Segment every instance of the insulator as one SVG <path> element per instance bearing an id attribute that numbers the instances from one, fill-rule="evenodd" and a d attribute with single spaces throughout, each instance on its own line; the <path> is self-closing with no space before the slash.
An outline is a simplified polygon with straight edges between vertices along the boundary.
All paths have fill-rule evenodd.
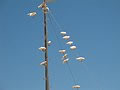
<path id="1" fill-rule="evenodd" d="M 60 32 L 61 35 L 66 35 L 66 32 Z"/>
<path id="2" fill-rule="evenodd" d="M 35 12 L 31 12 L 26 15 L 30 16 L 34 16 L 38 13 Z"/>
<path id="3" fill-rule="evenodd" d="M 73 41 L 69 41 L 65 44 L 72 45 L 73 43 Z"/>
<path id="4" fill-rule="evenodd" d="M 69 58 L 63 60 L 63 64 L 68 62 L 69 60 Z"/>
<path id="5" fill-rule="evenodd" d="M 64 57 L 63 55 L 62 59 L 66 59 L 68 55 L 69 54 L 64 54 Z"/>
<path id="6" fill-rule="evenodd" d="M 80 85 L 75 85 L 73 86 L 71 87 L 73 88 L 80 88 Z"/>
<path id="7" fill-rule="evenodd" d="M 76 58 L 76 60 L 81 61 L 81 62 L 85 60 L 85 58 L 83 57 L 80 57 Z"/>
<path id="8" fill-rule="evenodd" d="M 63 39 L 68 40 L 70 37 L 71 36 L 64 36 Z"/>
<path id="9" fill-rule="evenodd" d="M 66 51 L 67 50 L 59 50 L 59 53 L 64 54 Z"/>
<path id="10" fill-rule="evenodd" d="M 41 65 L 45 65 L 43 66 L 47 65 L 47 61 L 44 61 L 39 64 Z"/>
<path id="11" fill-rule="evenodd" d="M 44 51 L 47 49 L 44 47 L 40 47 L 39 50 Z"/>
<path id="12" fill-rule="evenodd" d="M 51 41 L 48 41 L 48 46 L 52 45 L 51 44 Z"/>
<path id="13" fill-rule="evenodd" d="M 72 50 L 74 50 L 78 47 L 74 46 L 71 46 L 70 49 Z"/>

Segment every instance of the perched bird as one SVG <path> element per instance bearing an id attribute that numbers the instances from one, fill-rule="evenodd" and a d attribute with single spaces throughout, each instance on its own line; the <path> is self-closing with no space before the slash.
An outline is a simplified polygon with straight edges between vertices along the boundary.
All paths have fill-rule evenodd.
<path id="1" fill-rule="evenodd" d="M 63 59 L 63 64 L 68 62 L 69 60 L 69 58 L 68 58 L 64 60 Z"/>
<path id="2" fill-rule="evenodd" d="M 47 49 L 44 47 L 40 47 L 39 50 L 44 51 Z"/>
<path id="3" fill-rule="evenodd" d="M 51 41 L 48 41 L 48 46 L 52 45 L 51 44 Z"/>
<path id="4" fill-rule="evenodd" d="M 38 6 L 38 8 L 45 8 L 47 6 L 46 3 L 43 2 L 43 3 Z"/>
<path id="5" fill-rule="evenodd" d="M 72 50 L 74 50 L 78 47 L 74 46 L 71 46 L 70 49 Z"/>
<path id="6" fill-rule="evenodd" d="M 34 16 L 38 13 L 35 12 L 31 12 L 26 15 L 30 16 Z"/>
<path id="7" fill-rule="evenodd" d="M 59 50 L 59 53 L 64 54 L 66 51 L 67 50 Z"/>
<path id="8" fill-rule="evenodd" d="M 39 64 L 41 65 L 45 65 L 43 66 L 47 65 L 47 61 L 44 61 Z"/>
<path id="9" fill-rule="evenodd" d="M 69 41 L 65 44 L 72 45 L 73 43 L 73 41 Z"/>
<path id="10" fill-rule="evenodd" d="M 68 40 L 70 37 L 71 36 L 64 36 L 63 39 Z"/>
<path id="11" fill-rule="evenodd" d="M 83 57 L 80 57 L 76 58 L 76 60 L 81 61 L 81 62 L 85 60 L 85 58 Z"/>
<path id="12" fill-rule="evenodd" d="M 65 55 L 61 58 L 63 59 L 66 59 L 68 55 L 67 54 L 63 54 Z"/>
<path id="13" fill-rule="evenodd" d="M 73 88 L 80 88 L 80 85 L 75 85 L 73 86 L 71 87 Z"/>
<path id="14" fill-rule="evenodd" d="M 61 35 L 66 35 L 66 32 L 60 32 Z"/>

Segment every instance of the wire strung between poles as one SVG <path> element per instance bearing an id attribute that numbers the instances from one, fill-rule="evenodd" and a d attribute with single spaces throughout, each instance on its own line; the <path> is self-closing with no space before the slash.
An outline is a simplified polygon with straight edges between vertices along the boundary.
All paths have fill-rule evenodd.
<path id="1" fill-rule="evenodd" d="M 55 31 L 54 29 L 55 29 L 54 24 L 53 24 L 51 16 L 48 14 L 48 18 L 50 22 L 53 27 L 54 32 L 56 33 L 55 34 L 57 41 L 61 47 L 63 47 L 61 43 L 59 41 L 59 37 L 57 35 L 56 29 Z"/>
<path id="2" fill-rule="evenodd" d="M 53 13 L 48 13 L 48 17 L 50 21 L 50 22 L 54 28 L 54 26 L 52 20 L 53 18 L 55 23 L 57 25 L 59 30 L 62 30 L 62 29 L 58 23 L 57 22 L 55 18 L 52 14 Z M 77 84 L 72 71 L 70 67 L 69 63 L 66 63 L 70 73 L 72 78 L 75 85 L 77 85 Z M 56 30 L 54 30 L 55 32 L 56 37 L 59 42 L 59 39 L 57 35 Z M 62 43 L 58 44 L 63 47 L 61 44 Z M 61 32 L 62 31 L 60 31 L 60 32 Z M 77 90 L 78 90 L 78 89 L 77 88 Z"/>
<path id="3" fill-rule="evenodd" d="M 73 74 L 71 69 L 69 63 L 67 63 L 68 68 L 71 74 L 71 76 L 73 80 L 75 85 L 77 84 Z"/>

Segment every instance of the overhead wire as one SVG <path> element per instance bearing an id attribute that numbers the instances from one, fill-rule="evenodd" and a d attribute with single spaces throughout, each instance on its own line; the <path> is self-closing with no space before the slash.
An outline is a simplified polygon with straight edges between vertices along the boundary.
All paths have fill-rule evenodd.
<path id="1" fill-rule="evenodd" d="M 69 70 L 74 83 L 75 84 L 77 84 L 74 76 L 72 71 L 68 62 L 67 63 L 68 70 Z M 57 22 L 53 15 L 51 15 L 47 14 L 50 16 L 48 16 L 50 19 L 51 24 L 52 22 L 51 18 L 52 19 L 53 17 L 54 21 L 58 27 L 59 30 L 63 30 L 62 29 L 58 23 Z M 59 41 L 57 34 L 56 35 L 56 36 Z M 60 45 L 62 46 L 61 43 Z M 56 31 L 55 32 L 56 34 Z"/>
<path id="2" fill-rule="evenodd" d="M 58 30 L 63 30 L 60 26 L 56 19 L 52 13 L 50 9 L 50 13 L 51 17 L 55 20 L 54 21 L 58 27 L 60 29 Z M 73 77 L 75 84 L 76 82 L 73 75 L 71 70 L 69 64 L 67 64 L 72 76 L 72 79 Z M 77 52 L 75 56 L 78 56 L 76 57 L 80 56 Z M 83 62 L 83 64 L 84 64 L 84 63 Z M 86 66 L 86 65 L 85 64 L 85 66 Z M 88 68 L 87 67 L 87 69 L 88 69 Z"/>
<path id="3" fill-rule="evenodd" d="M 49 13 L 50 15 L 57 26 L 58 26 L 58 30 L 60 30 L 61 32 L 62 28 L 61 27 L 54 16 L 51 11 L 51 10 L 50 8 Z"/>
<path id="4" fill-rule="evenodd" d="M 88 69 L 88 65 L 85 63 L 82 64 L 83 66 L 86 70 L 86 71 L 90 77 L 91 78 L 94 79 L 95 84 L 96 82 L 96 87 L 100 88 L 102 86 L 100 82 L 95 79 L 96 76 L 95 75 L 93 72 L 92 73 L 89 67 Z M 93 78 L 93 77 L 94 77 L 95 78 Z"/>
<path id="5" fill-rule="evenodd" d="M 50 8 L 49 13 L 50 15 L 58 28 L 59 32 L 61 32 L 63 30 L 68 32 L 68 31 L 63 29 L 59 23 L 57 21 L 54 15 L 53 14 L 51 9 Z"/>
<path id="6" fill-rule="evenodd" d="M 68 68 L 71 74 L 73 81 L 75 85 L 77 84 L 72 71 L 70 67 L 69 63 L 67 63 Z"/>
<path id="7" fill-rule="evenodd" d="M 53 14 L 51 9 L 48 11 L 51 13 L 49 13 L 51 17 L 55 23 L 58 28 L 58 29 L 60 33 L 63 29 L 62 28 L 60 25 L 57 21 L 54 15 Z M 81 56 L 79 54 L 74 52 L 75 53 L 72 53 L 76 55 L 72 55 L 76 57 Z M 68 31 L 66 30 L 64 30 L 64 31 Z M 71 52 L 73 52 L 72 50 Z M 70 40 L 69 39 L 69 41 L 70 41 Z"/>
<path id="8" fill-rule="evenodd" d="M 54 36 L 55 34 L 55 39 L 58 43 L 59 43 L 58 39 L 59 41 L 57 34 L 57 33 L 54 29 L 55 29 L 50 17 L 49 14 L 47 14 L 48 16 L 47 20 L 50 21 L 47 23 L 50 23 L 52 27 L 51 33 L 55 33 Z M 56 78 L 54 76 L 54 90 L 56 88 L 56 84 L 55 86 L 56 82 L 55 84 Z M 59 59 L 57 58 L 59 57 L 54 57 L 55 60 Z M 51 85 L 51 90 L 53 86 L 53 85 Z M 54 30 L 54 32 L 52 31 Z M 56 40 L 56 39 L 57 39 L 58 40 Z M 56 46 L 55 47 L 56 49 Z M 52 79 L 52 81 L 53 81 L 53 80 Z"/>
<path id="9" fill-rule="evenodd" d="M 52 19 L 49 13 L 48 12 L 48 17 L 51 24 L 53 28 L 54 32 L 55 32 L 55 36 L 57 40 L 57 41 L 61 47 L 63 47 L 61 43 L 59 41 L 59 36 L 58 38 L 56 30 L 54 30 L 55 29 L 54 25 L 52 21 Z"/>
<path id="10" fill-rule="evenodd" d="M 52 20 L 50 21 L 54 21 L 54 22 L 56 25 L 56 27 L 60 34 L 61 31 L 63 31 L 62 27 L 61 26 L 57 21 L 55 17 L 52 13 L 51 8 L 49 11 L 49 16 Z M 61 43 L 59 44 L 63 47 L 61 44 Z M 54 30 L 55 32 L 56 33 L 56 30 Z M 64 30 L 64 31 L 68 31 L 66 30 Z M 58 34 L 56 34 L 56 35 L 57 35 Z M 58 36 L 57 37 L 58 39 Z"/>
<path id="11" fill-rule="evenodd" d="M 51 9 L 50 11 L 49 9 L 50 14 L 49 12 L 48 17 L 50 21 L 50 22 L 54 28 L 53 22 L 51 21 L 55 21 L 54 22 L 56 25 L 58 29 L 57 30 L 62 31 L 63 30 L 59 24 L 56 19 L 52 13 Z M 75 84 L 77 84 L 75 78 L 71 69 L 69 63 L 67 63 L 68 68 L 71 74 L 73 80 Z M 55 35 L 60 46 L 63 47 L 61 43 L 59 41 L 59 36 L 58 38 L 57 34 L 56 30 L 55 30 L 53 29 L 55 33 Z M 78 55 L 79 54 L 75 55 L 78 56 Z M 52 20 L 52 19 L 53 19 L 54 20 Z"/>
<path id="12" fill-rule="evenodd" d="M 51 16 L 53 20 L 58 28 L 58 30 L 62 31 L 63 30 L 55 18 L 51 12 L 51 9 L 49 12 L 51 13 L 49 17 Z M 71 69 L 68 63 L 67 64 L 67 65 L 71 74 L 72 78 L 74 82 L 75 85 L 76 83 L 76 81 L 74 77 Z M 55 34 L 57 38 L 57 41 L 59 41 L 56 31 L 55 30 Z M 58 42 L 60 46 L 61 45 L 62 47 L 62 44 Z M 49 21 L 52 22 L 52 20 Z M 35 18 L 34 17 L 34 19 L 35 19 Z"/>

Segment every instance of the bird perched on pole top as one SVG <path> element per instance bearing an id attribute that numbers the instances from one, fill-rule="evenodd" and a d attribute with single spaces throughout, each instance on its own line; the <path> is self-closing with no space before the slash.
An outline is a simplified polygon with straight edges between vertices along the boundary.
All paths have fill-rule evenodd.
<path id="1" fill-rule="evenodd" d="M 43 12 L 46 13 L 50 10 L 49 9 L 48 7 L 44 8 L 43 7 Z"/>
<path id="2" fill-rule="evenodd" d="M 46 13 L 50 10 L 49 9 L 44 1 L 43 3 L 38 6 L 38 8 L 41 8 L 42 9 L 44 13 Z"/>
<path id="3" fill-rule="evenodd" d="M 47 7 L 46 3 L 44 2 L 37 7 L 39 8 L 43 8 Z"/>

